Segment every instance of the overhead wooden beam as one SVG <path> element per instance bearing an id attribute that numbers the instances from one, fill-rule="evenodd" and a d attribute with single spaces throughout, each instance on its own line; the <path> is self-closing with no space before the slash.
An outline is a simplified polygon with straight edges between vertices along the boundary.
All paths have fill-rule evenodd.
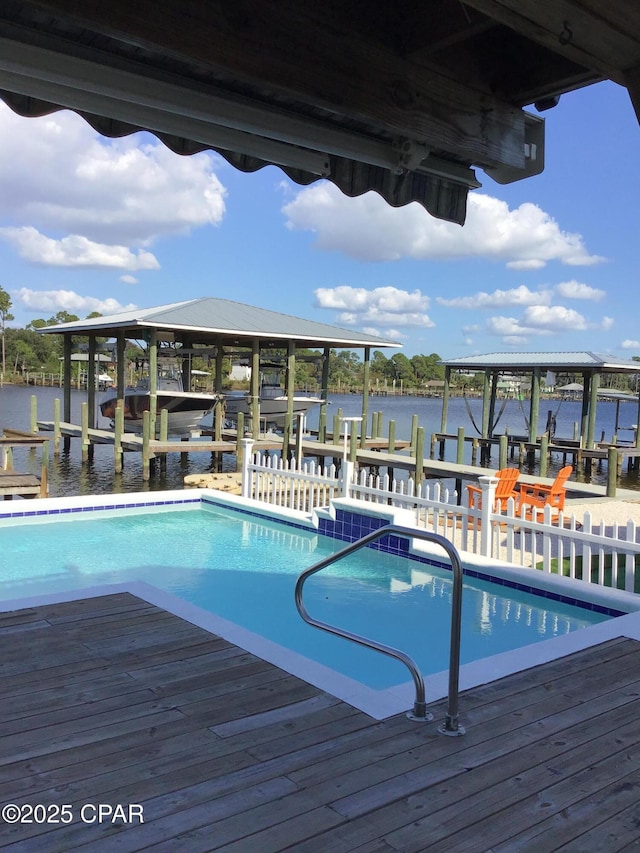
<path id="1" fill-rule="evenodd" d="M 479 81 L 465 86 L 456 80 L 454 72 L 411 62 L 380 43 L 357 35 L 340 12 L 340 4 L 326 8 L 324 4 L 302 4 L 294 0 L 267 0 L 258 4 L 250 0 L 237 0 L 231 5 L 223 0 L 211 0 L 205 4 L 196 0 L 168 0 L 160 5 L 154 0 L 138 0 L 134 6 L 121 0 L 105 4 L 99 0 L 43 0 L 34 5 L 86 29 L 178 60 L 187 58 L 202 65 L 201 80 L 207 79 L 207 67 L 217 72 L 218 84 L 228 81 L 231 88 L 242 89 L 242 83 L 255 86 L 275 103 L 283 95 L 282 110 L 286 112 L 289 98 L 310 106 L 330 128 L 333 116 L 348 117 L 356 128 L 359 121 L 363 140 L 371 131 L 420 142 L 429 150 L 444 151 L 468 164 L 524 166 L 524 120 L 521 110 L 497 98 Z M 282 115 L 266 116 L 264 132 L 282 120 Z M 147 74 L 153 72 L 153 56 L 141 54 Z M 95 58 L 108 65 L 108 54 L 95 52 Z M 66 42 L 67 55 L 73 54 L 75 46 Z"/>
<path id="2" fill-rule="evenodd" d="M 640 26 L 640 5 L 634 0 L 628 0 L 611 4 L 604 4 L 598 0 L 552 0 L 464 0 L 466 4 L 532 40 L 592 70 L 603 77 L 625 85 L 624 78 L 625 70 L 637 64 L 638 44 L 632 35 Z"/>

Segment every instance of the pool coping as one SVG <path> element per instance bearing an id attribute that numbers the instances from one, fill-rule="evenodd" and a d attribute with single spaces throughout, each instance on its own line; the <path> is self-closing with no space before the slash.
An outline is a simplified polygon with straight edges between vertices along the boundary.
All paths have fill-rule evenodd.
<path id="1" fill-rule="evenodd" d="M 65 601 L 79 600 L 117 592 L 128 592 L 214 634 L 299 677 L 377 719 L 383 719 L 410 709 L 415 698 L 412 680 L 386 689 L 376 690 L 221 617 L 142 581 L 133 581 L 120 584 L 110 584 L 0 601 L 0 613 Z M 460 666 L 460 690 L 466 690 L 618 637 L 640 640 L 640 597 L 636 597 L 638 610 L 570 633 Z M 133 507 L 198 504 L 202 501 L 235 508 L 263 518 L 275 518 L 292 526 L 320 532 L 306 514 L 286 511 L 273 512 L 271 507 L 211 490 L 195 489 L 188 492 L 180 491 L 38 500 L 39 511 L 26 510 L 16 504 L 0 514 L 0 518 L 30 518 L 46 514 L 59 521 L 61 514 Z M 550 589 L 565 590 L 578 583 L 581 594 L 612 601 L 611 606 L 630 600 L 630 594 L 599 587 L 594 590 L 578 581 L 567 584 L 570 579 L 537 575 L 536 580 L 548 581 Z M 424 677 L 428 703 L 445 698 L 448 690 L 448 670 Z M 469 562 L 506 577 L 526 569 L 484 561 L 476 555 L 463 552 L 465 568 Z M 427 554 L 426 562 L 434 562 L 432 550 L 415 546 L 411 555 Z M 395 512 L 372 512 L 369 506 L 366 514 L 386 519 Z"/>

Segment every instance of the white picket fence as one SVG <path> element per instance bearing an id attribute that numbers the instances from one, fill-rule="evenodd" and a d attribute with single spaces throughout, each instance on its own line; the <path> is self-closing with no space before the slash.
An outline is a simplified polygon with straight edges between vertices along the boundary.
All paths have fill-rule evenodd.
<path id="1" fill-rule="evenodd" d="M 295 461 L 251 453 L 251 443 L 247 442 L 243 463 L 242 494 L 259 502 L 308 513 L 322 507 L 328 507 L 334 498 L 343 497 L 410 511 L 416 526 L 442 534 L 460 550 L 551 573 L 557 573 L 584 581 L 631 591 L 640 590 L 640 529 L 631 521 L 625 524 L 606 527 L 593 512 L 579 518 L 565 513 L 552 522 L 551 509 L 547 508 L 541 518 L 528 520 L 517 515 L 513 499 L 501 513 L 492 511 L 496 480 L 488 476 L 478 478 L 482 489 L 481 510 L 457 505 L 458 493 L 446 489 L 437 481 L 392 480 L 386 475 L 373 475 L 364 470 L 356 472 L 354 464 L 344 461 L 339 473 L 334 464 L 323 467 L 312 461 L 305 462 L 298 468 Z"/>

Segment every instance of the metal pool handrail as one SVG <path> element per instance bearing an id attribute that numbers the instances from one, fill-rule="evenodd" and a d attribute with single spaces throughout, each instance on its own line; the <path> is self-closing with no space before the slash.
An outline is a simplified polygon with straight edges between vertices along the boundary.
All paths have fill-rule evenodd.
<path id="1" fill-rule="evenodd" d="M 441 733 L 449 735 L 462 735 L 465 731 L 458 721 L 459 670 L 463 568 L 457 550 L 445 537 L 429 531 L 417 530 L 396 525 L 387 525 L 364 536 L 302 572 L 298 578 L 295 589 L 296 606 L 303 620 L 314 627 L 393 657 L 406 665 L 413 678 L 416 694 L 413 711 L 407 713 L 411 719 L 426 721 L 433 719 L 433 715 L 426 711 L 425 688 L 423 677 L 412 658 L 400 650 L 315 619 L 309 615 L 303 602 L 303 587 L 307 578 L 383 536 L 396 535 L 422 539 L 439 545 L 447 552 L 452 564 L 453 576 L 448 705 L 444 723 L 438 728 Z"/>

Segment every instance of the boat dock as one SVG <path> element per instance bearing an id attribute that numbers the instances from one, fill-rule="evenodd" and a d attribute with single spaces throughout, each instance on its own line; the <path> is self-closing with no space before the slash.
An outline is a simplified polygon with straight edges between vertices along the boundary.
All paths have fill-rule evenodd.
<path id="1" fill-rule="evenodd" d="M 35 436 L 15 430 L 5 429 L 3 434 L 0 438 L 0 449 L 2 453 L 2 465 L 0 469 L 0 496 L 5 500 L 10 500 L 14 497 L 26 498 L 43 497 L 48 496 L 48 437 Z M 40 476 L 30 473 L 19 472 L 13 469 L 13 449 L 18 447 L 42 450 L 42 463 Z"/>

